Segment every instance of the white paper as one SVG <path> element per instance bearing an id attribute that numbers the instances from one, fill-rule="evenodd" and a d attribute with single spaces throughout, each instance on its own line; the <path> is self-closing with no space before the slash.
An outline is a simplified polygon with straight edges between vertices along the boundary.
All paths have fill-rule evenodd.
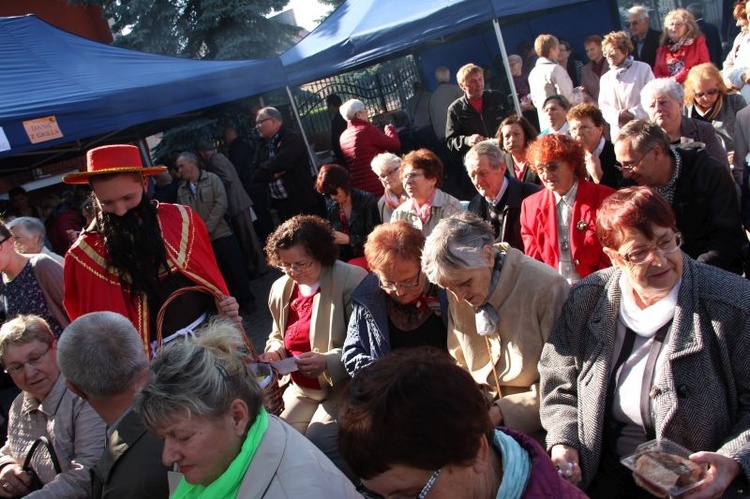
<path id="1" fill-rule="evenodd" d="M 11 148 L 10 144 L 7 138 L 2 127 L 0 127 L 0 152 L 2 152 L 10 150 Z"/>
<path id="2" fill-rule="evenodd" d="M 280 375 L 284 375 L 293 372 L 298 371 L 299 369 L 296 362 L 298 357 L 289 357 L 279 361 L 270 363 L 278 373 Z"/>

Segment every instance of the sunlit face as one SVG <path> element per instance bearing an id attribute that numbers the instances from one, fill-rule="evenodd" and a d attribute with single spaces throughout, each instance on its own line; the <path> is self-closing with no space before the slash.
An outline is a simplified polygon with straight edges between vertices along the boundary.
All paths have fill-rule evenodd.
<path id="1" fill-rule="evenodd" d="M 176 462 L 187 483 L 207 486 L 216 480 L 229 466 L 238 455 L 244 439 L 244 435 L 247 425 L 247 419 L 238 418 L 230 412 L 217 418 L 198 417 L 190 418 L 184 415 L 175 415 L 170 423 L 156 429 L 156 433 L 165 440 L 161 459 L 165 466 L 172 467 Z M 236 400 L 233 404 L 240 402 Z"/>
<path id="2" fill-rule="evenodd" d="M 144 192 L 144 185 L 142 176 L 139 174 L 122 174 L 104 179 L 98 179 L 94 178 L 89 182 L 102 211 L 119 216 L 123 216 L 130 210 L 138 206 L 142 199 Z"/>
<path id="3" fill-rule="evenodd" d="M 402 180 L 404 188 L 408 195 L 415 200 L 421 205 L 425 203 L 430 198 L 436 187 L 437 179 L 433 178 L 427 178 L 421 169 L 416 169 L 411 165 L 406 163 L 402 165 Z"/>
<path id="4" fill-rule="evenodd" d="M 598 147 L 604 130 L 604 126 L 596 126 L 591 118 L 585 117 L 582 119 L 571 119 L 569 122 L 569 135 L 582 145 L 587 151 L 592 152 Z"/>
<path id="5" fill-rule="evenodd" d="M 672 130 L 678 130 L 681 122 L 683 104 L 666 94 L 655 95 L 648 101 L 644 102 L 645 107 L 650 119 L 669 134 Z"/>
<path id="6" fill-rule="evenodd" d="M 683 271 L 682 251 L 678 250 L 666 255 L 654 248 L 666 245 L 675 234 L 672 229 L 653 225 L 654 238 L 650 239 L 634 228 L 627 228 L 621 229 L 621 236 L 622 242 L 617 250 L 605 248 L 606 253 L 612 261 L 613 265 L 622 269 L 636 294 L 644 301 L 651 299 L 657 300 L 667 295 L 677 282 Z M 623 256 L 642 250 L 651 250 L 650 257 L 642 265 L 635 265 L 627 262 Z"/>
<path id="7" fill-rule="evenodd" d="M 600 62 L 603 56 L 602 49 L 600 44 L 593 42 L 585 44 L 585 51 L 588 59 L 594 62 Z"/>
<path id="8" fill-rule="evenodd" d="M 687 35 L 688 31 L 688 27 L 685 21 L 679 18 L 673 18 L 666 21 L 665 25 L 669 38 L 673 41 L 678 41 Z"/>
<path id="9" fill-rule="evenodd" d="M 41 235 L 30 232 L 21 226 L 17 225 L 10 229 L 9 229 L 13 237 L 16 249 L 19 253 L 28 254 L 40 253 L 43 248 L 43 241 Z"/>
<path id="10" fill-rule="evenodd" d="M 28 393 L 40 402 L 49 394 L 58 378 L 60 372 L 56 360 L 56 341 L 49 345 L 37 340 L 35 340 L 24 344 L 16 345 L 8 345 L 2 359 L 3 366 L 8 371 L 18 388 Z"/>
<path id="11" fill-rule="evenodd" d="M 555 99 L 551 99 L 544 105 L 543 110 L 550 120 L 553 130 L 559 130 L 565 125 L 567 110 Z"/>
<path id="12" fill-rule="evenodd" d="M 551 161 L 545 165 L 536 165 L 535 169 L 544 187 L 552 191 L 561 196 L 568 192 L 575 182 L 576 178 L 573 166 L 566 161 L 560 160 Z"/>
<path id="13" fill-rule="evenodd" d="M 199 168 L 194 162 L 185 157 L 180 157 L 176 162 L 176 166 L 181 178 L 183 178 L 192 183 L 197 182 L 200 173 Z"/>
<path id="14" fill-rule="evenodd" d="M 629 18 L 628 24 L 632 35 L 640 39 L 645 35 L 648 29 L 648 18 L 644 18 L 637 15 L 630 15 Z"/>
<path id="15" fill-rule="evenodd" d="M 386 268 L 374 270 L 384 288 L 388 287 L 390 289 L 384 289 L 389 296 L 396 301 L 403 304 L 412 304 L 422 296 L 427 280 L 423 273 L 421 272 L 420 261 L 418 260 L 397 260 L 388 264 Z"/>
<path id="16" fill-rule="evenodd" d="M 294 281 L 299 285 L 313 285 L 318 282 L 321 269 L 321 265 L 319 261 L 312 257 L 302 245 L 299 244 L 287 249 L 279 249 L 277 252 L 282 270 Z"/>
<path id="17" fill-rule="evenodd" d="M 460 88 L 464 91 L 467 97 L 471 100 L 477 100 L 482 97 L 485 88 L 483 72 L 477 71 L 466 76 L 463 81 L 459 83 Z"/>
<path id="18" fill-rule="evenodd" d="M 403 192 L 403 186 L 400 179 L 400 164 L 394 165 L 384 164 L 386 165 L 380 165 L 373 169 L 374 172 L 378 177 L 385 189 L 397 195 L 401 195 Z"/>
<path id="19" fill-rule="evenodd" d="M 489 290 L 492 273 L 492 267 L 494 263 L 493 248 L 489 246 L 485 246 L 482 251 L 482 256 L 485 263 L 483 266 L 476 268 L 466 268 L 459 271 L 455 271 L 439 280 L 438 285 L 448 290 L 455 298 L 459 302 L 464 301 L 473 306 L 478 307 L 485 303 Z"/>
<path id="20" fill-rule="evenodd" d="M 523 152 L 526 147 L 526 142 L 524 133 L 522 127 L 516 123 L 503 125 L 501 129 L 501 134 L 503 149 L 511 153 Z"/>
<path id="21" fill-rule="evenodd" d="M 619 48 L 613 46 L 613 45 L 608 44 L 603 46 L 603 54 L 607 61 L 610 66 L 615 67 L 620 66 L 626 58 L 627 54 Z"/>
<path id="22" fill-rule="evenodd" d="M 718 82 L 707 79 L 702 79 L 694 85 L 694 96 L 697 107 L 703 111 L 711 109 L 719 99 L 721 94 L 720 93 Z"/>
<path id="23" fill-rule="evenodd" d="M 623 177 L 634 181 L 636 184 L 648 186 L 661 185 L 661 180 L 664 175 L 656 161 L 657 156 L 662 154 L 660 148 L 654 148 L 642 155 L 633 148 L 629 139 L 618 140 L 615 146 L 615 151 L 617 162 L 625 168 L 622 171 Z"/>
<path id="24" fill-rule="evenodd" d="M 502 163 L 496 167 L 493 166 L 489 158 L 485 155 L 480 155 L 477 162 L 466 165 L 467 172 L 475 188 L 484 198 L 492 200 L 497 196 L 502 186 L 506 169 L 506 165 Z"/>

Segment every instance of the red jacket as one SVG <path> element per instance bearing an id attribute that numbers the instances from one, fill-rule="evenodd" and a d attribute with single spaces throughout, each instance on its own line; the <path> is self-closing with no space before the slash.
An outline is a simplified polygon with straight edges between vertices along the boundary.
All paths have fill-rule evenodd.
<path id="1" fill-rule="evenodd" d="M 695 66 L 702 63 L 711 62 L 704 35 L 696 38 L 692 44 L 680 47 L 676 52 L 672 53 L 666 45 L 660 45 L 657 50 L 654 74 L 656 78 L 673 77 L 680 84 L 684 83 L 690 69 Z M 676 71 L 674 75 L 670 72 L 670 65 Z"/>
<path id="2" fill-rule="evenodd" d="M 577 271 L 582 279 L 592 272 L 611 266 L 611 261 L 604 253 L 596 234 L 596 214 L 603 200 L 615 191 L 609 187 L 580 179 L 578 183 L 578 190 L 573 206 L 570 240 L 571 252 Z M 521 231 L 525 254 L 557 269 L 559 261 L 555 197 L 550 189 L 543 190 L 524 199 L 521 209 Z"/>
<path id="3" fill-rule="evenodd" d="M 400 139 L 393 125 L 386 125 L 384 133 L 376 126 L 366 121 L 355 119 L 348 123 L 348 128 L 340 135 L 340 144 L 343 155 L 346 159 L 349 172 L 352 178 L 352 187 L 369 192 L 378 197 L 383 195 L 384 189 L 378 178 L 371 169 L 371 161 L 376 155 L 386 152 L 396 152 L 400 147 Z"/>

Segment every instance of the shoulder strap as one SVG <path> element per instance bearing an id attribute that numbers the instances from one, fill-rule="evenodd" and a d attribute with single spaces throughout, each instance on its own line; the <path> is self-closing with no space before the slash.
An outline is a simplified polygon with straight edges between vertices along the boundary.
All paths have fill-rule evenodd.
<path id="1" fill-rule="evenodd" d="M 41 445 L 46 447 L 48 453 L 56 474 L 62 473 L 62 469 L 55 451 L 46 436 L 40 436 L 35 440 L 25 458 L 23 465 L 23 470 L 27 471 L 31 470 L 31 461 L 36 452 L 37 448 Z"/>

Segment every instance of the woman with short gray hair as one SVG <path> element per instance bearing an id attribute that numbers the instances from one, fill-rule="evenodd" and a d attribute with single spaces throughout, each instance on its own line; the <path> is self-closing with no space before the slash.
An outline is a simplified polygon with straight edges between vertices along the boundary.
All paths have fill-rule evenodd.
<path id="1" fill-rule="evenodd" d="M 407 200 L 408 196 L 400 179 L 400 172 L 402 161 L 400 157 L 395 154 L 386 152 L 376 155 L 371 162 L 371 169 L 379 179 L 384 188 L 384 194 L 378 201 L 378 211 L 382 222 L 388 223 L 395 209 Z"/>
<path id="2" fill-rule="evenodd" d="M 56 359 L 57 343 L 49 326 L 41 317 L 34 315 L 21 315 L 3 324 L 0 330 L 0 363 L 22 392 L 12 403 L 8 417 L 8 439 L 0 451 L 0 498 L 25 497 L 35 491 L 33 497 L 52 498 L 88 498 L 91 487 L 90 470 L 104 450 L 105 424 L 87 403 L 66 388 L 66 379 L 60 372 Z M 31 463 L 37 477 L 36 484 L 22 466 L 33 444 L 42 436 L 48 440 L 60 464 L 56 466 L 48 451 L 42 446 L 38 448 Z"/>
<path id="3" fill-rule="evenodd" d="M 645 85 L 641 91 L 641 102 L 651 121 L 655 123 L 666 132 L 672 144 L 678 145 L 699 142 L 711 156 L 729 169 L 728 157 L 719 137 L 710 123 L 685 116 L 683 111 L 685 94 L 682 86 L 673 79 L 669 78 L 660 78 L 651 81 Z"/>
<path id="4" fill-rule="evenodd" d="M 528 257 L 504 243 L 493 244 L 494 236 L 490 225 L 473 213 L 463 212 L 442 220 L 427 238 L 422 257 L 422 270 L 431 281 L 448 290 L 448 350 L 460 366 L 468 371 L 487 395 L 489 415 L 494 425 L 502 425 L 541 437 L 537 364 L 546 338 L 560 312 L 569 290 L 568 283 L 551 268 Z"/>
<path id="5" fill-rule="evenodd" d="M 156 357 L 151 368 L 151 378 L 142 390 L 137 403 L 137 409 L 147 426 L 164 439 L 163 463 L 177 466 L 183 475 L 172 498 L 253 497 L 275 498 L 282 497 L 359 497 L 353 486 L 317 448 L 299 433 L 276 417 L 267 414 L 262 405 L 262 393 L 255 371 L 248 368 L 249 358 L 239 331 L 233 323 L 219 320 L 210 322 L 198 336 L 167 345 Z"/>

